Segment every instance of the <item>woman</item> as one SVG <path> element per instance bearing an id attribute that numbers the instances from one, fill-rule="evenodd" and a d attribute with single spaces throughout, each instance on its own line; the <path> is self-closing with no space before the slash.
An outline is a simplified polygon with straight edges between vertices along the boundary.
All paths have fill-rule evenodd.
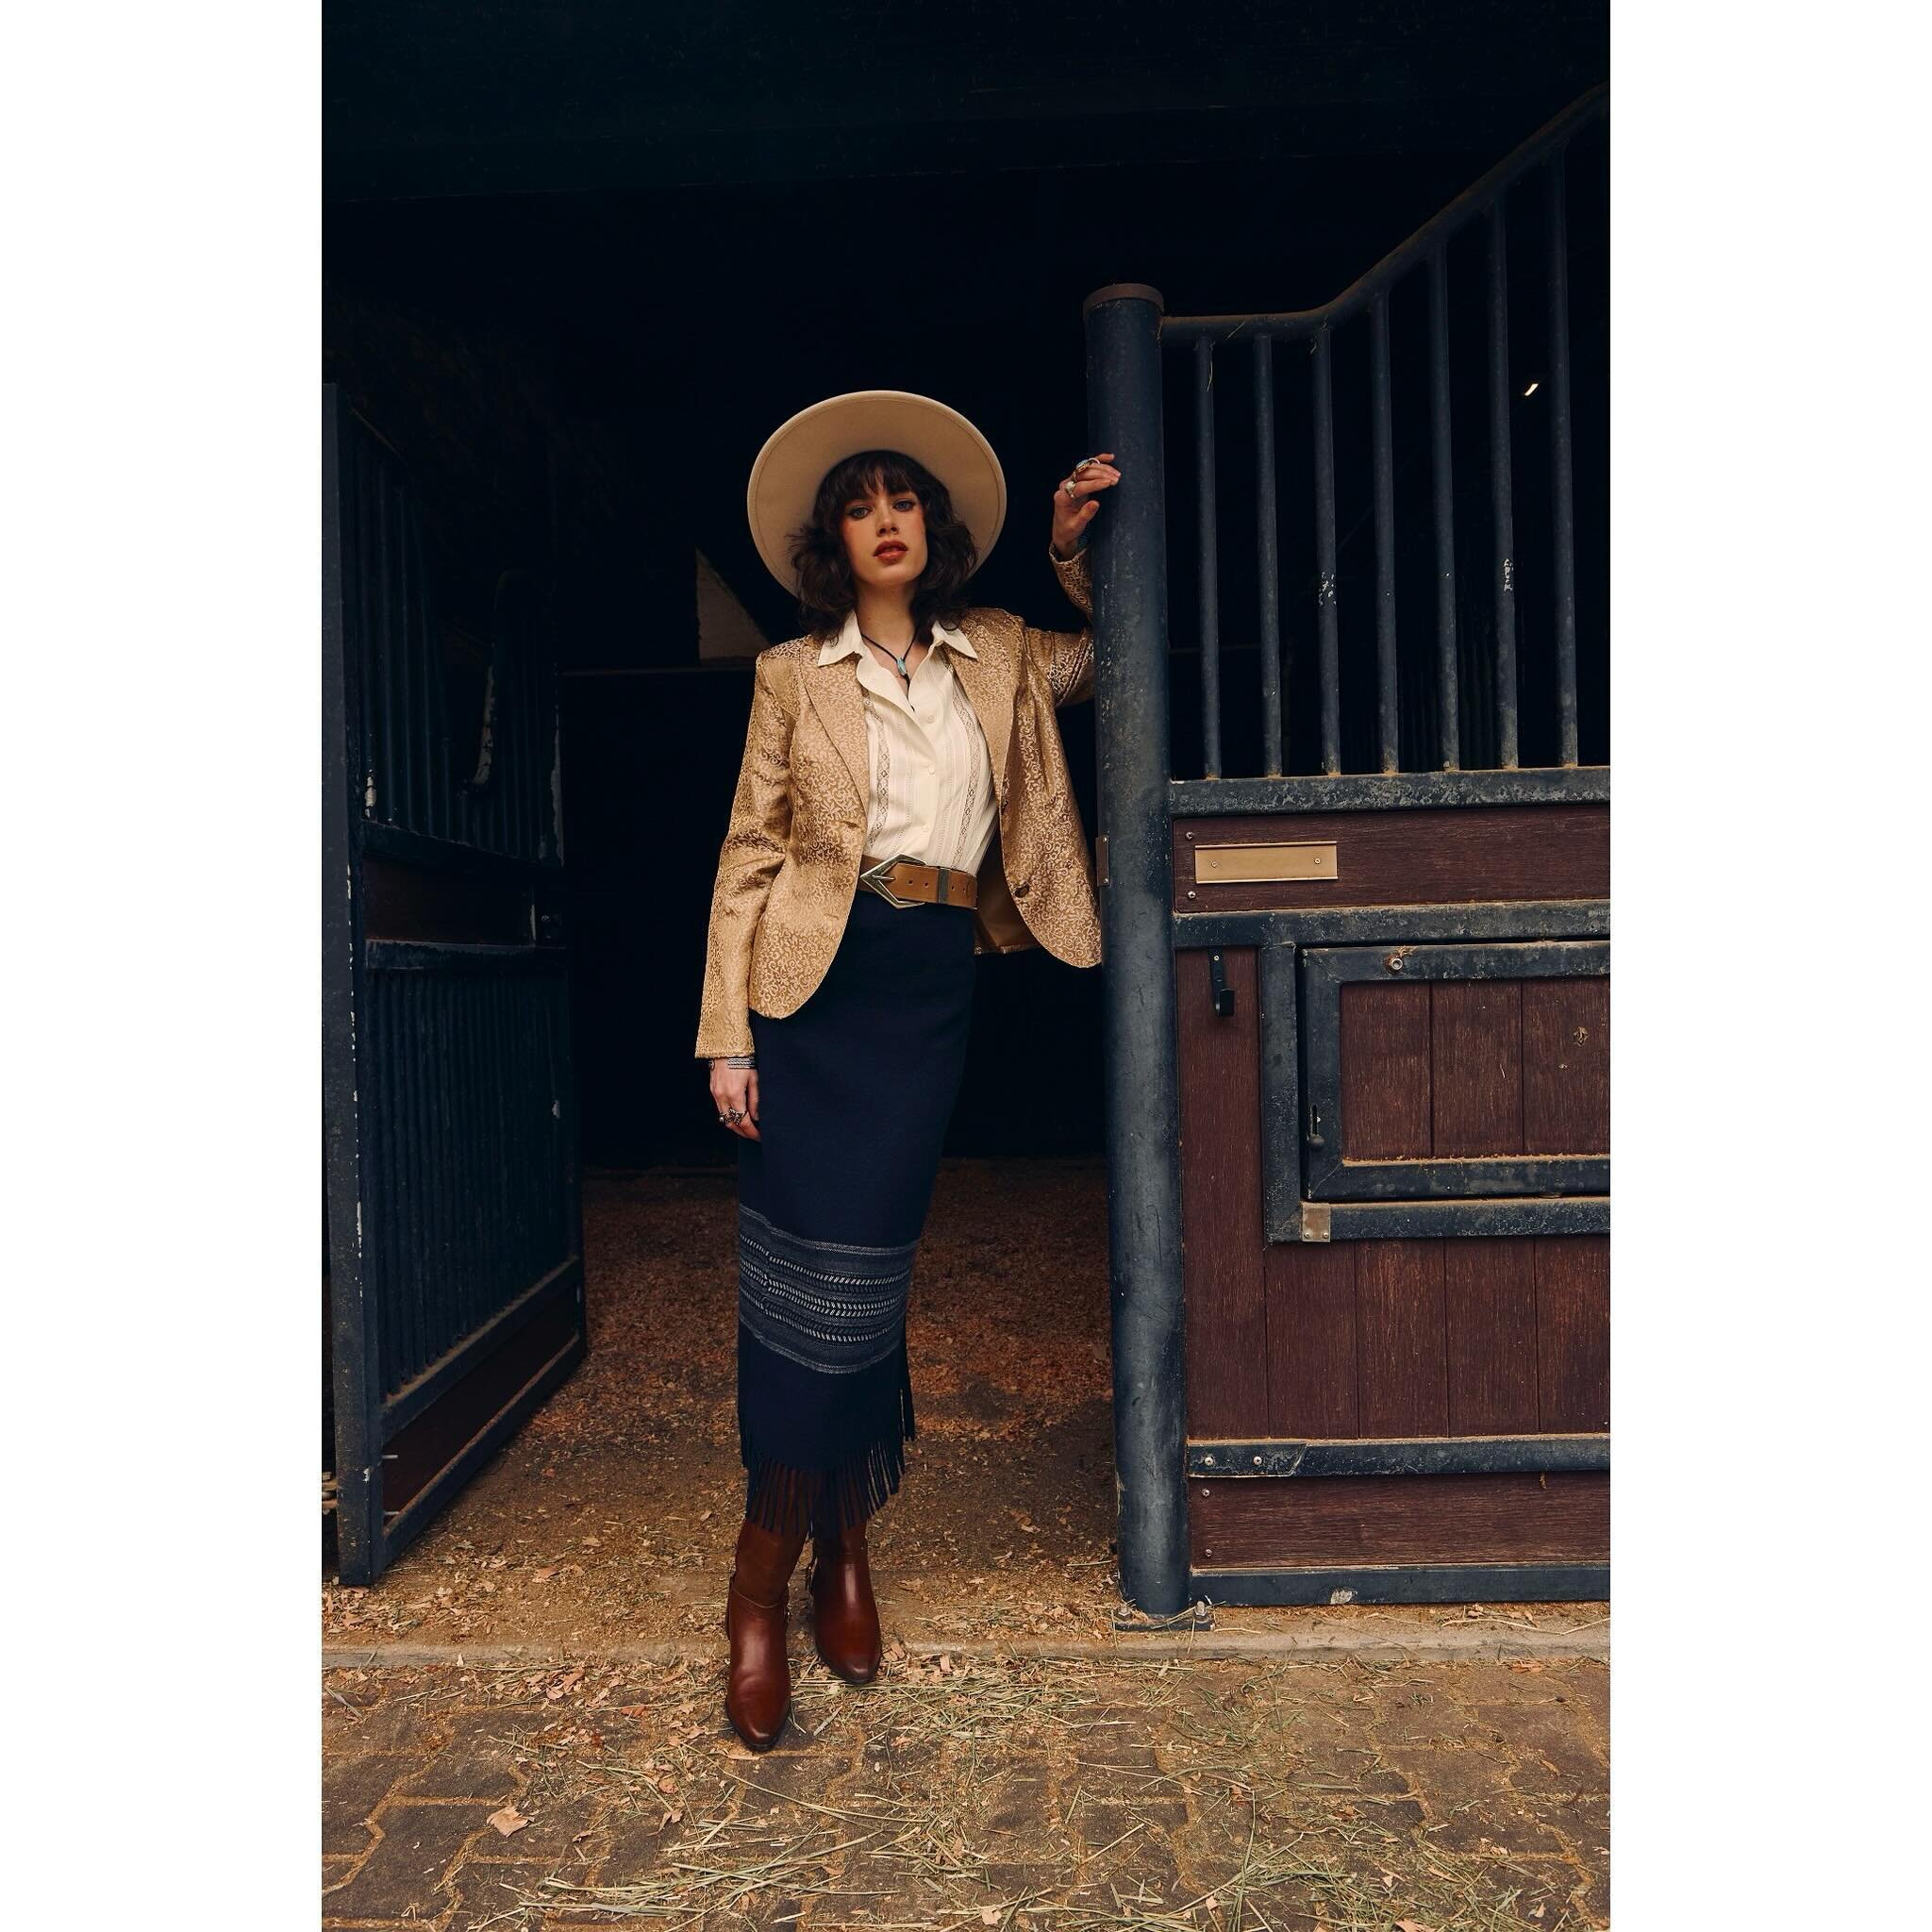
<path id="1" fill-rule="evenodd" d="M 1091 694 L 1092 635 L 1039 631 L 1005 610 L 970 607 L 963 591 L 1004 523 L 1005 480 L 993 450 L 963 416 L 928 397 L 876 390 L 828 398 L 781 425 L 754 463 L 746 500 L 755 541 L 767 566 L 798 598 L 811 628 L 758 655 L 746 747 L 713 893 L 699 1039 L 721 1124 L 740 1137 L 738 1408 L 748 1494 L 727 1595 L 728 1716 L 752 1749 L 774 1745 L 790 1709 L 786 1589 L 808 1534 L 816 1647 L 831 1670 L 857 1685 L 876 1674 L 881 1642 L 865 1543 L 865 1521 L 898 1487 L 914 1418 L 904 1327 L 911 1271 L 965 1058 L 975 953 L 1041 944 L 1074 966 L 1099 961 L 1091 859 L 1067 774 L 1054 708 Z M 1084 459 L 1054 489 L 1051 556 L 1068 596 L 1091 615 L 1083 536 L 1120 473 L 1107 453 Z"/>

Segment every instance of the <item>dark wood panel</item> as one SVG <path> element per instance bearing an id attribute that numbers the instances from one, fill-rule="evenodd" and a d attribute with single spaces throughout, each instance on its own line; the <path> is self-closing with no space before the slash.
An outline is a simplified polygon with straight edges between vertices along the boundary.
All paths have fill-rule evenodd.
<path id="1" fill-rule="evenodd" d="M 1599 1235 L 1534 1238 L 1541 1428 L 1550 1432 L 1590 1432 L 1609 1427 L 1609 1237 Z"/>
<path id="2" fill-rule="evenodd" d="M 1508 980 L 1431 982 L 1432 1151 L 1438 1158 L 1500 1156 L 1523 1152 L 1522 1099 L 1523 1078 L 1521 982 Z"/>
<path id="3" fill-rule="evenodd" d="M 498 1345 L 466 1375 L 387 1441 L 381 1502 L 386 1514 L 400 1511 L 436 1477 L 545 1364 L 582 1332 L 583 1322 L 575 1291 L 562 1296 Z"/>
<path id="4" fill-rule="evenodd" d="M 1182 1221 L 1189 1430 L 1199 1435 L 1241 1435 L 1264 1430 L 1268 1412 L 1267 1353 L 1259 1162 L 1259 1061 L 1256 956 L 1252 946 L 1224 952 L 1227 983 L 1235 994 L 1235 1011 L 1224 1018 L 1212 1012 L 1208 955 L 1185 950 L 1176 956 L 1181 1144 Z"/>
<path id="5" fill-rule="evenodd" d="M 1524 1145 L 1528 1153 L 1591 1154 L 1609 1151 L 1609 984 L 1607 977 L 1536 979 L 1523 982 Z"/>
<path id="6" fill-rule="evenodd" d="M 1446 1377 L 1447 1348 L 1441 1239 L 1356 1241 L 1358 1418 L 1359 1433 L 1374 1437 L 1441 1435 L 1449 1432 Z"/>
<path id="7" fill-rule="evenodd" d="M 1174 876 L 1176 910 L 1324 908 L 1524 899 L 1608 898 L 1609 888 L 1608 807 L 1567 804 L 1228 816 L 1191 820 L 1177 827 Z M 1202 885 L 1196 881 L 1191 848 L 1206 844 L 1332 841 L 1338 845 L 1336 879 Z"/>
<path id="8" fill-rule="evenodd" d="M 1541 1475 L 1211 1479 L 1190 1482 L 1191 1559 L 1198 1566 L 1307 1568 L 1350 1564 L 1607 1560 L 1608 1553 L 1608 1475 L 1595 1474 L 1553 1474 Z"/>
<path id="9" fill-rule="evenodd" d="M 1266 1250 L 1266 1275 L 1270 1434 L 1275 1438 L 1356 1437 L 1361 1433 L 1357 1419 L 1356 1253 L 1365 1242 L 1274 1243 Z"/>
<path id="10" fill-rule="evenodd" d="M 1340 987 L 1340 1040 L 1343 1158 L 1357 1160 L 1426 1158 L 1431 1152 L 1431 987 L 1426 983 L 1348 982 Z"/>
<path id="11" fill-rule="evenodd" d="M 1527 1434 L 1537 1432 L 1540 1418 L 1536 1267 L 1531 1240 L 1465 1236 L 1442 1241 L 1447 1337 L 1447 1398 L 1451 1435 Z"/>

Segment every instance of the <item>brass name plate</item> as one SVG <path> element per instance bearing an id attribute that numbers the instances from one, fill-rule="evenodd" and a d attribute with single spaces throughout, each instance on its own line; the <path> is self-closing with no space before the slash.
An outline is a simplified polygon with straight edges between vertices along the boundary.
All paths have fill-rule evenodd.
<path id="1" fill-rule="evenodd" d="M 1205 884 L 1301 880 L 1333 880 L 1339 877 L 1337 848 L 1335 841 L 1306 841 L 1298 842 L 1200 845 L 1194 848 L 1196 883 Z"/>

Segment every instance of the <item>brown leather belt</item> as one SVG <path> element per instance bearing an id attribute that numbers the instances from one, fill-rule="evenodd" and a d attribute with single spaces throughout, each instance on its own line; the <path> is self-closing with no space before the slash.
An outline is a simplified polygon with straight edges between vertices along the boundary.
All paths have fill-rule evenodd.
<path id="1" fill-rule="evenodd" d="M 925 903 L 974 908 L 976 904 L 976 877 L 973 873 L 958 869 L 935 866 L 905 858 L 880 859 L 868 855 L 862 858 L 858 885 L 861 890 L 871 890 L 896 906 Z"/>

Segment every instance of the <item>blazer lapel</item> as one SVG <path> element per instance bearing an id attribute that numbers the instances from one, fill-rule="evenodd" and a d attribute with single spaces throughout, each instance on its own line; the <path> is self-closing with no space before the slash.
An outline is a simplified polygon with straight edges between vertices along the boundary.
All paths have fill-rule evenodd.
<path id="1" fill-rule="evenodd" d="M 1014 709 L 1013 680 L 1007 670 L 1000 645 L 989 639 L 976 624 L 966 633 L 977 657 L 956 652 L 949 655 L 955 675 L 971 702 L 987 741 L 998 797 L 1004 806 Z"/>
<path id="2" fill-rule="evenodd" d="M 805 681 L 807 692 L 849 774 L 860 809 L 865 809 L 870 794 L 870 765 L 867 726 L 854 663 L 850 658 L 842 658 L 826 664 L 808 663 Z"/>

